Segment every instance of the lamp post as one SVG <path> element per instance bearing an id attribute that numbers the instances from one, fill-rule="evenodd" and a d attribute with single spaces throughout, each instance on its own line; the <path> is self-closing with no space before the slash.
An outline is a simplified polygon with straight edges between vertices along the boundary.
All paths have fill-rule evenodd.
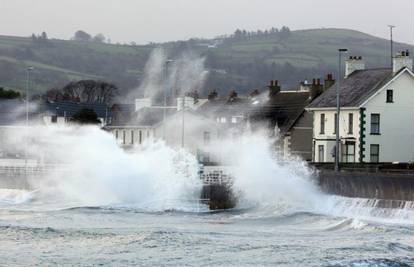
<path id="1" fill-rule="evenodd" d="M 167 101 L 168 82 L 168 68 L 169 64 L 173 62 L 173 60 L 166 60 L 165 63 L 165 70 L 164 77 L 165 81 L 164 96 L 164 101 L 163 106 L 164 104 L 163 111 L 163 140 L 166 141 L 166 124 L 165 126 L 166 121 L 166 117 Z"/>
<path id="2" fill-rule="evenodd" d="M 26 93 L 25 91 L 26 97 L 26 101 L 25 105 L 26 109 L 26 125 L 28 128 L 29 124 L 29 99 L 30 81 L 30 72 L 35 68 L 31 67 L 28 67 L 26 70 Z"/>
<path id="3" fill-rule="evenodd" d="M 340 151 L 339 147 L 340 141 L 339 129 L 340 113 L 340 88 L 341 84 L 342 66 L 342 56 L 343 54 L 348 52 L 348 49 L 342 48 L 338 50 L 338 59 L 339 57 L 338 64 L 338 80 L 336 88 L 336 106 L 337 112 L 335 124 L 336 139 L 335 154 L 335 171 L 339 173 L 339 160 L 340 154 L 339 156 Z"/>
<path id="4" fill-rule="evenodd" d="M 182 99 L 182 122 L 181 129 L 182 127 L 181 132 L 181 147 L 184 148 L 185 142 L 184 144 L 185 132 L 185 107 L 186 109 L 185 100 L 185 95 L 183 92 Z"/>
<path id="5" fill-rule="evenodd" d="M 31 67 L 28 67 L 26 70 L 26 88 L 25 92 L 26 96 L 26 101 L 25 105 L 26 113 L 26 119 L 25 136 L 26 134 L 25 143 L 25 152 L 24 150 L 25 156 L 25 183 L 27 184 L 28 182 L 27 177 L 28 157 L 27 149 L 28 145 L 28 137 L 29 117 L 29 100 L 30 80 L 30 72 L 35 68 Z"/>
<path id="6" fill-rule="evenodd" d="M 393 39 L 393 29 L 397 26 L 389 25 L 388 26 L 390 30 L 390 54 L 391 52 L 390 59 L 390 65 L 392 69 L 393 67 L 393 58 L 394 54 Z"/>

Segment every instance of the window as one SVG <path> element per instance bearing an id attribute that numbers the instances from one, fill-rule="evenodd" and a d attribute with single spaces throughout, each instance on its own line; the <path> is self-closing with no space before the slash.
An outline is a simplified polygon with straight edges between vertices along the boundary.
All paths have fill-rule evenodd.
<path id="1" fill-rule="evenodd" d="M 204 132 L 204 143 L 205 145 L 209 145 L 210 144 L 210 140 L 211 136 L 210 137 L 210 132 Z"/>
<path id="2" fill-rule="evenodd" d="M 117 129 L 115 132 L 115 136 L 117 140 L 119 136 L 118 131 Z"/>
<path id="3" fill-rule="evenodd" d="M 354 163 L 355 161 L 355 143 L 353 142 L 347 142 L 345 146 L 345 162 L 350 163 Z"/>
<path id="4" fill-rule="evenodd" d="M 380 134 L 380 114 L 371 114 L 371 134 Z"/>
<path id="5" fill-rule="evenodd" d="M 334 129 L 333 133 L 335 134 L 336 133 L 336 129 L 337 125 L 338 117 L 337 113 L 335 113 L 334 118 L 334 122 L 333 129 Z"/>
<path id="6" fill-rule="evenodd" d="M 393 90 L 387 90 L 386 93 L 386 102 L 389 103 L 393 103 Z"/>
<path id="7" fill-rule="evenodd" d="M 135 131 L 131 130 L 131 144 L 134 144 L 134 132 Z"/>
<path id="8" fill-rule="evenodd" d="M 321 114 L 320 117 L 320 134 L 325 134 L 325 114 Z"/>
<path id="9" fill-rule="evenodd" d="M 53 115 L 52 117 L 51 115 L 51 122 L 53 123 L 57 123 L 57 115 Z"/>
<path id="10" fill-rule="evenodd" d="M 349 113 L 348 118 L 348 134 L 353 134 L 353 113 Z"/>
<path id="11" fill-rule="evenodd" d="M 237 123 L 237 117 L 234 117 L 234 115 L 231 119 L 232 124 L 233 123 Z"/>
<path id="12" fill-rule="evenodd" d="M 324 145 L 319 145 L 318 148 L 318 161 L 320 162 L 324 162 Z"/>
<path id="13" fill-rule="evenodd" d="M 378 163 L 379 161 L 379 145 L 377 144 L 371 144 L 370 147 L 370 162 L 373 163 Z"/>
<path id="14" fill-rule="evenodd" d="M 142 131 L 139 131 L 139 144 L 142 144 Z"/>
<path id="15" fill-rule="evenodd" d="M 220 118 L 221 123 L 226 123 L 226 118 L 225 117 L 221 117 L 221 120 Z"/>
<path id="16" fill-rule="evenodd" d="M 124 129 L 123 134 L 123 144 L 127 143 L 126 142 L 126 132 Z"/>

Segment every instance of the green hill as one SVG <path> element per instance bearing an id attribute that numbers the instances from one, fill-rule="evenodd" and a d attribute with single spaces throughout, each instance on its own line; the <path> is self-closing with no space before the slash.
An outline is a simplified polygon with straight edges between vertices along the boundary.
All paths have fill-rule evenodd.
<path id="1" fill-rule="evenodd" d="M 285 87 L 294 86 L 298 81 L 322 76 L 328 72 L 336 73 L 337 65 L 337 49 L 343 47 L 350 49 L 350 54 L 365 57 L 368 67 L 381 67 L 389 65 L 389 41 L 356 31 L 343 29 L 322 29 L 291 31 L 285 29 L 250 33 L 241 30 L 230 36 L 212 40 L 196 39 L 160 44 L 168 49 L 172 57 L 186 50 L 191 50 L 206 57 L 206 67 L 211 70 L 205 86 L 205 91 L 213 88 L 223 92 L 233 89 L 243 92 L 256 88 L 262 88 L 268 79 L 279 79 Z M 33 78 L 34 91 L 39 93 L 54 87 L 60 87 L 71 81 L 83 79 L 97 79 L 115 83 L 125 92 L 138 86 L 148 57 L 155 45 L 126 45 L 58 40 L 52 39 L 42 40 L 20 37 L 0 36 L 0 87 L 22 89 L 25 85 L 25 68 L 30 65 L 35 67 Z M 396 49 L 414 49 L 412 45 L 396 44 Z"/>

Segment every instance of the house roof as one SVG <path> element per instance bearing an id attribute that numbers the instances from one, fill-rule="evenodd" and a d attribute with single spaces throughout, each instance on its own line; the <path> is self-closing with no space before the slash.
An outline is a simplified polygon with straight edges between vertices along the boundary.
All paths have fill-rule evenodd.
<path id="1" fill-rule="evenodd" d="M 244 114 L 251 109 L 251 99 L 247 98 L 240 98 L 238 97 L 231 100 L 227 98 L 210 100 L 203 104 L 197 111 L 201 114 L 211 117 L 222 116 L 239 116 Z"/>
<path id="2" fill-rule="evenodd" d="M 398 73 L 394 74 L 392 68 L 382 68 L 380 69 L 376 69 L 358 70 L 352 73 L 349 77 L 344 79 L 341 83 L 340 92 L 341 107 L 357 107 L 363 103 L 363 102 L 380 89 L 387 83 L 400 73 L 405 70 L 405 68 L 401 69 Z M 336 107 L 336 86 L 332 86 L 310 104 L 307 108 L 321 108 Z"/>
<path id="3" fill-rule="evenodd" d="M 280 92 L 270 99 L 263 105 L 256 108 L 252 110 L 251 115 L 252 120 L 270 119 L 272 122 L 272 127 L 277 125 L 282 132 L 287 132 L 297 119 L 303 112 L 305 107 L 309 104 L 310 100 L 310 93 L 308 92 L 284 91 Z"/>
<path id="4" fill-rule="evenodd" d="M 137 111 L 129 112 L 125 112 L 123 118 L 119 119 L 113 120 L 110 126 L 152 126 L 162 121 L 164 117 L 164 109 L 157 107 L 145 107 Z M 168 117 L 177 112 L 175 109 L 166 109 L 166 116 Z"/>
<path id="5" fill-rule="evenodd" d="M 72 117 L 74 114 L 83 109 L 89 109 L 93 110 L 97 115 L 97 117 L 101 118 L 105 118 L 110 116 L 110 111 L 105 103 L 85 103 L 66 101 L 59 101 L 55 102 L 47 102 L 43 104 L 43 108 L 44 112 L 48 112 L 59 116 L 63 116 Z"/>

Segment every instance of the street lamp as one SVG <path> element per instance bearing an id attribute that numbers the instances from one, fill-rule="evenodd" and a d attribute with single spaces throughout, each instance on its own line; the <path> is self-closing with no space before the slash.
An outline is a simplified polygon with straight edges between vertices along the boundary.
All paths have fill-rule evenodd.
<path id="1" fill-rule="evenodd" d="M 30 72 L 35 68 L 31 66 L 26 69 L 26 103 L 26 126 L 30 125 L 29 124 L 29 99 L 30 81 Z"/>
<path id="2" fill-rule="evenodd" d="M 29 117 L 29 100 L 30 80 L 30 73 L 34 68 L 30 66 L 26 70 L 26 101 L 25 105 L 26 113 L 26 125 L 25 130 L 26 134 L 25 147 L 25 182 L 28 186 L 27 172 L 28 158 L 27 151 L 28 141 L 28 137 Z"/>
<path id="3" fill-rule="evenodd" d="M 343 54 L 348 52 L 348 49 L 342 48 L 338 50 L 339 59 L 338 70 L 338 80 L 336 88 L 336 104 L 337 112 L 335 124 L 336 139 L 335 154 L 335 171 L 339 173 L 339 151 L 340 153 L 339 145 L 340 141 L 339 140 L 339 136 L 340 106 L 340 92 L 342 69 L 342 56 Z"/>
<path id="4" fill-rule="evenodd" d="M 163 119 L 163 138 L 165 142 L 166 140 L 166 124 L 165 126 L 166 121 L 166 117 L 167 101 L 168 82 L 168 67 L 170 63 L 175 62 L 172 60 L 166 60 L 165 63 L 165 74 L 164 72 L 165 80 L 164 96 Z"/>

